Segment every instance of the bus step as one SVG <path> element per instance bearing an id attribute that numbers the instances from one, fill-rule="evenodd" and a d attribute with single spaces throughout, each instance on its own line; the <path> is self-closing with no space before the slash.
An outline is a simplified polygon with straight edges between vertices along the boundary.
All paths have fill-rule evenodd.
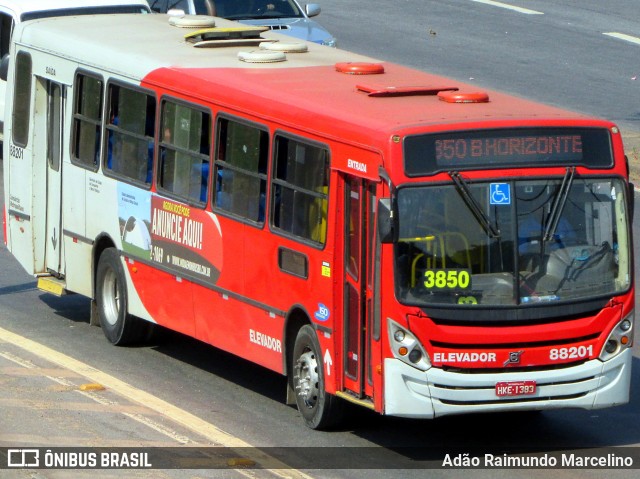
<path id="1" fill-rule="evenodd" d="M 64 280 L 56 278 L 52 276 L 44 276 L 38 278 L 37 287 L 41 290 L 53 294 L 57 296 L 62 296 L 67 294 L 66 286 L 66 282 Z"/>
<path id="2" fill-rule="evenodd" d="M 365 407 L 369 409 L 374 410 L 375 407 L 373 403 L 370 399 L 361 399 L 356 397 L 348 392 L 337 391 L 335 395 L 349 402 Z"/>

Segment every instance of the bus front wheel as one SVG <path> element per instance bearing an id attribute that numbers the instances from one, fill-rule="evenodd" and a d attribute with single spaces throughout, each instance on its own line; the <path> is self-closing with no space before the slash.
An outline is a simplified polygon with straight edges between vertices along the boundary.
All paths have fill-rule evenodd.
<path id="1" fill-rule="evenodd" d="M 119 254 L 115 248 L 107 248 L 102 253 L 99 260 L 96 275 L 96 300 L 100 324 L 105 335 L 109 341 L 115 345 L 123 345 L 138 341 L 142 337 L 145 326 L 143 321 L 128 314 L 126 281 Z"/>
<path id="2" fill-rule="evenodd" d="M 297 407 L 308 427 L 315 429 L 326 429 L 336 425 L 340 419 L 341 406 L 339 399 L 325 391 L 324 370 L 320 346 L 314 329 L 309 325 L 305 325 L 298 332 L 293 349 L 291 374 L 292 388 L 295 394 Z"/>

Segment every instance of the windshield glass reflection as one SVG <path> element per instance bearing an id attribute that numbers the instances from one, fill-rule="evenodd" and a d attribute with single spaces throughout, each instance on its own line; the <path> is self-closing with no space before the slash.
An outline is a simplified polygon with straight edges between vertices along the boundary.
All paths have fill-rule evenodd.
<path id="1" fill-rule="evenodd" d="M 609 295 L 625 290 L 629 285 L 630 254 L 624 184 L 618 179 L 581 178 L 569 171 L 565 178 L 506 182 L 464 183 L 463 187 L 452 185 L 403 187 L 398 190 L 399 236 L 396 248 L 397 295 L 402 302 L 418 305 L 519 305 L 577 300 Z M 473 209 L 481 208 L 481 214 Z"/>

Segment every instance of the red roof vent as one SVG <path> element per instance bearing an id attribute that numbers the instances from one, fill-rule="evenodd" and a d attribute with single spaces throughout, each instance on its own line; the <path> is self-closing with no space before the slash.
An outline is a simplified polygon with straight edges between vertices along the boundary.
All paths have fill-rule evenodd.
<path id="1" fill-rule="evenodd" d="M 449 91 L 442 91 L 437 94 L 439 99 L 448 103 L 485 103 L 489 102 L 489 95 L 485 92 L 471 92 Z"/>
<path id="2" fill-rule="evenodd" d="M 336 71 L 347 74 L 358 75 L 363 75 L 382 74 L 385 70 L 383 65 L 377 63 L 355 62 L 343 62 L 335 64 Z"/>

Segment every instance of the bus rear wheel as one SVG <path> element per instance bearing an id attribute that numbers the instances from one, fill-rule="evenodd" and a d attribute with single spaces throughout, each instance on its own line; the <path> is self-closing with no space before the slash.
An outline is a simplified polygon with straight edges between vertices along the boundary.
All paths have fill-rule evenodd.
<path id="1" fill-rule="evenodd" d="M 144 337 L 148 329 L 146 322 L 128 314 L 127 290 L 125 277 L 119 254 L 115 248 L 107 248 L 102 253 L 99 260 L 96 275 L 96 300 L 100 324 L 105 335 L 110 342 L 115 345 L 124 345 L 139 341 Z"/>
<path id="2" fill-rule="evenodd" d="M 327 393 L 325 389 L 324 370 L 320 346 L 314 329 L 309 325 L 305 325 L 298 331 L 293 350 L 290 379 L 292 388 L 295 394 L 297 407 L 307 426 L 313 429 L 327 429 L 336 425 L 341 419 L 342 405 L 336 397 Z"/>

